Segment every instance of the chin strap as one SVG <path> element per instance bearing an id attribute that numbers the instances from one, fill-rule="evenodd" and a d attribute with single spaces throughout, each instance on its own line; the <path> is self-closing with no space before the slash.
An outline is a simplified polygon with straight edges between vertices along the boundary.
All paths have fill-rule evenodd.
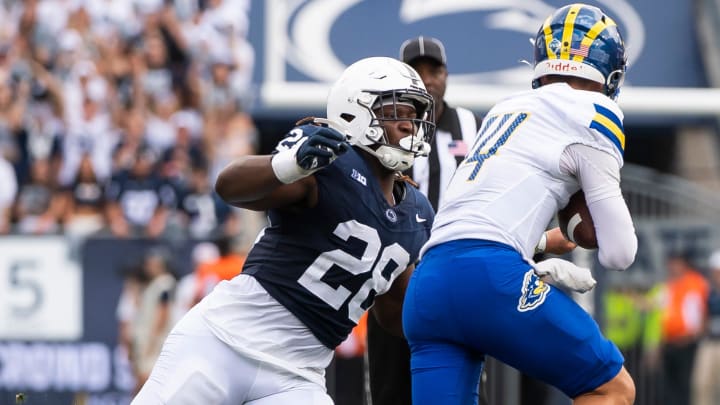
<path id="1" fill-rule="evenodd" d="M 361 149 L 377 158 L 383 166 L 390 170 L 402 172 L 410 168 L 414 162 L 414 156 L 411 151 L 405 152 L 387 145 L 382 145 L 375 150 L 371 149 L 369 146 L 360 144 L 355 144 L 355 146 Z"/>
<path id="2" fill-rule="evenodd" d="M 417 189 L 419 188 L 419 184 L 414 181 L 411 177 L 401 172 L 396 172 L 396 181 L 400 181 L 405 182 L 411 185 Z"/>

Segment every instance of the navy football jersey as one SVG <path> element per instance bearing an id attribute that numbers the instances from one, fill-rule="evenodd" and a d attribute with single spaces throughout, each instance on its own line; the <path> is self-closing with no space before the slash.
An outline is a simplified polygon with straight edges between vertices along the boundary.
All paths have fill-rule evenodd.
<path id="1" fill-rule="evenodd" d="M 319 201 L 316 207 L 299 212 L 288 210 L 270 210 L 269 225 L 249 253 L 243 273 L 254 276 L 269 293 L 304 323 L 323 344 L 332 350 L 345 339 L 362 315 L 372 304 L 375 296 L 386 292 L 395 278 L 418 259 L 420 249 L 429 237 L 434 213 L 426 197 L 407 183 L 399 183 L 405 190 L 404 197 L 394 208 L 387 203 L 370 168 L 359 154 L 353 148 L 330 165 L 315 173 L 318 184 Z"/>

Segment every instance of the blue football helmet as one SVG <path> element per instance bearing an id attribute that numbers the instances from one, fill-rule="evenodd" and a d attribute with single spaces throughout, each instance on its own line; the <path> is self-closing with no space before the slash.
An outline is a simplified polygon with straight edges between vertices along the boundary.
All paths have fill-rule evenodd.
<path id="1" fill-rule="evenodd" d="M 548 75 L 560 75 L 580 77 L 604 84 L 604 92 L 608 97 L 615 99 L 623 82 L 627 63 L 624 42 L 615 22 L 600 9 L 589 5 L 577 3 L 560 8 L 547 18 L 537 34 L 534 44 L 534 67 L 533 88 L 540 87 L 539 78 Z"/>

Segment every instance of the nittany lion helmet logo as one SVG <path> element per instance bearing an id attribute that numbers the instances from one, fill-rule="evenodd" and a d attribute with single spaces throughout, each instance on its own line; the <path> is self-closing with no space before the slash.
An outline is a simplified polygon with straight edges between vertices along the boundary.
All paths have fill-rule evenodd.
<path id="1" fill-rule="evenodd" d="M 542 281 L 535 273 L 532 268 L 525 273 L 517 309 L 521 312 L 528 311 L 538 307 L 544 302 L 547 295 L 550 290 L 550 285 Z"/>

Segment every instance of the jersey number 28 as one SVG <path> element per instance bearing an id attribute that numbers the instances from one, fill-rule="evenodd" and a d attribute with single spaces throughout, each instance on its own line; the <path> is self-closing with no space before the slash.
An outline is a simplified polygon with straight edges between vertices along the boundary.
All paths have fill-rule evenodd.
<path id="1" fill-rule="evenodd" d="M 406 269 L 410 260 L 410 255 L 402 246 L 396 243 L 383 248 L 378 232 L 373 228 L 353 220 L 338 224 L 334 231 L 335 235 L 345 241 L 352 237 L 359 239 L 368 244 L 360 258 L 355 257 L 342 250 L 338 249 L 322 253 L 305 271 L 298 280 L 300 284 L 334 309 L 338 310 L 351 295 L 352 297 L 348 305 L 348 315 L 350 320 L 357 323 L 365 310 L 360 306 L 365 302 L 372 291 L 381 294 L 387 291 L 396 277 Z M 323 276 L 334 266 L 338 266 L 354 275 L 359 275 L 372 271 L 372 276 L 354 294 L 348 289 L 341 285 L 336 288 L 322 281 Z M 393 266 L 388 279 L 383 274 L 388 266 Z"/>

